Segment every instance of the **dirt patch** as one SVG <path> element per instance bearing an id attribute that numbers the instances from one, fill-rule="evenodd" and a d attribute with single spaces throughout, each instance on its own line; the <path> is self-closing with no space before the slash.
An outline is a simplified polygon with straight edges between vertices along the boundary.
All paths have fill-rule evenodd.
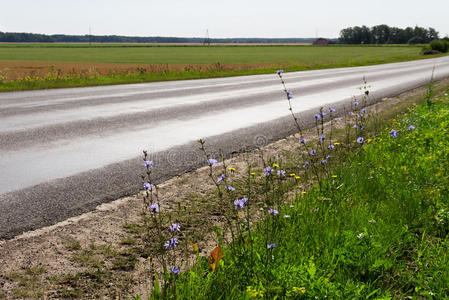
<path id="1" fill-rule="evenodd" d="M 27 78 L 40 79 L 51 76 L 57 76 L 59 77 L 69 75 L 96 76 L 99 75 L 105 76 L 135 74 L 164 74 L 172 72 L 177 73 L 183 72 L 198 73 L 224 71 L 242 71 L 258 69 L 275 69 L 281 67 L 286 68 L 289 64 L 274 64 L 268 63 L 246 64 L 222 64 L 218 63 L 214 64 L 131 64 L 109 63 L 62 62 L 44 62 L 22 61 L 0 61 L 0 75 L 7 81 Z"/>
<path id="2" fill-rule="evenodd" d="M 56 299 L 63 298 L 106 299 L 129 296 L 138 293 L 144 297 L 148 295 L 148 283 L 149 279 L 148 260 L 144 254 L 135 251 L 138 243 L 132 233 L 138 231 L 142 216 L 142 194 L 137 194 L 132 197 L 123 198 L 100 206 L 94 211 L 67 220 L 56 225 L 29 232 L 8 241 L 0 241 L 0 298 L 39 298 Z M 200 256 L 207 256 L 216 244 L 212 228 L 219 218 L 215 213 L 214 209 L 218 204 L 214 195 L 214 185 L 208 177 L 209 168 L 205 167 L 169 180 L 159 185 L 158 191 L 162 210 L 180 209 L 184 208 L 189 218 L 190 226 L 195 229 L 191 238 L 200 246 Z M 423 100 L 426 89 L 420 88 L 370 107 L 369 111 L 381 113 L 384 119 L 391 117 L 412 104 Z M 262 148 L 264 155 L 282 160 L 298 148 L 298 137 L 294 135 Z M 227 165 L 236 168 L 235 179 L 242 178 L 245 173 L 247 156 L 243 154 L 226 161 Z M 261 167 L 259 151 L 248 154 L 251 161 L 259 164 L 259 173 Z M 435 89 L 449 86 L 449 78 L 435 85 Z M 315 130 L 311 129 L 306 133 L 309 138 L 316 138 Z"/>

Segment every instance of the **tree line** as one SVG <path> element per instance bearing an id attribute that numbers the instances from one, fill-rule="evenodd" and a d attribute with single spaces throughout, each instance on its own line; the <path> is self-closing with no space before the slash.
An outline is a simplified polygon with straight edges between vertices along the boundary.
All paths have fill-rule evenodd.
<path id="1" fill-rule="evenodd" d="M 206 43 L 309 43 L 315 42 L 316 38 L 214 38 L 208 39 L 197 37 L 188 38 L 180 37 L 145 37 L 129 36 L 107 35 L 66 35 L 62 34 L 50 35 L 29 33 L 3 32 L 0 31 L 0 42 L 4 42 L 19 43 L 23 42 L 32 43 Z M 341 30 L 339 39 L 331 39 L 330 41 L 345 44 L 414 44 L 428 43 L 439 38 L 439 33 L 431 27 L 427 28 L 416 26 L 403 29 L 386 25 L 378 25 L 373 27 L 361 26 L 350 27 Z"/>
<path id="2" fill-rule="evenodd" d="M 410 27 L 403 29 L 395 27 L 390 27 L 386 24 L 374 26 L 370 28 L 366 26 L 358 26 L 346 28 L 340 31 L 339 43 L 350 44 L 422 44 L 432 42 L 430 41 L 439 39 L 439 33 L 434 29 L 430 27 L 427 29 L 422 27 L 416 26 L 414 28 Z"/>
<path id="3" fill-rule="evenodd" d="M 129 36 L 107 35 L 100 36 L 98 35 L 67 35 L 61 34 L 51 35 L 27 33 L 4 32 L 0 32 L 0 42 L 4 42 L 19 43 L 23 42 L 34 43 L 112 43 L 202 43 L 206 42 L 213 43 L 311 43 L 316 39 L 312 38 L 225 38 L 221 39 L 217 38 L 208 39 L 196 37 L 191 38 L 177 37 L 143 37 Z"/>

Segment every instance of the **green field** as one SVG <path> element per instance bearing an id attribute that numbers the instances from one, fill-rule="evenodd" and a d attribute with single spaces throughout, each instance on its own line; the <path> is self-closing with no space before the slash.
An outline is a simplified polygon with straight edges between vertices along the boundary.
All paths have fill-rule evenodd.
<path id="1" fill-rule="evenodd" d="M 440 55 L 421 55 L 422 46 L 395 45 L 381 46 L 365 45 L 367 46 L 335 45 L 326 47 L 306 45 L 216 45 L 212 46 L 192 45 L 172 45 L 96 44 L 91 46 L 84 44 L 0 44 L 0 92 L 7 91 L 58 88 L 163 81 L 221 77 L 272 73 L 281 68 L 287 71 L 298 71 L 331 68 L 361 66 L 406 61 L 434 57 Z"/>
<path id="2" fill-rule="evenodd" d="M 143 64 L 211 64 L 219 62 L 223 64 L 238 64 L 249 63 L 253 64 L 264 63 L 283 63 L 312 65 L 317 64 L 358 64 L 371 62 L 411 59 L 419 57 L 421 48 L 414 46 L 368 47 L 348 47 L 278 46 L 166 46 L 130 47 L 113 45 L 98 47 L 90 47 L 81 45 L 36 47 L 32 45 L 25 47 L 21 45 L 7 45 L 0 45 L 0 60 L 23 61 L 68 62 L 130 63 Z"/>

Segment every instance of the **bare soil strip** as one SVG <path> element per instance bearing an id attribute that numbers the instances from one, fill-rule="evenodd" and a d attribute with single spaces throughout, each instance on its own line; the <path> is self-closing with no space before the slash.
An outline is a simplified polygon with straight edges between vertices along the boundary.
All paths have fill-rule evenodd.
<path id="1" fill-rule="evenodd" d="M 0 61 L 0 75 L 9 80 L 25 79 L 28 75 L 32 78 L 43 78 L 48 75 L 53 75 L 64 76 L 69 74 L 74 75 L 96 76 L 100 75 L 104 76 L 132 74 L 160 74 L 170 72 L 200 72 L 223 71 L 242 71 L 256 69 L 264 69 L 284 67 L 288 66 L 288 64 L 255 63 L 241 64 L 143 64 L 102 63 L 60 62 L 45 62 L 23 61 Z"/>

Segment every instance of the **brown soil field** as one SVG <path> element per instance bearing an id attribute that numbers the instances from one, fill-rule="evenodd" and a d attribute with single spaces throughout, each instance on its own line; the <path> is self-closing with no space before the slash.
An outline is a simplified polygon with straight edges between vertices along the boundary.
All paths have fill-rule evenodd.
<path id="1" fill-rule="evenodd" d="M 61 76 L 69 74 L 96 75 L 102 75 L 137 74 L 141 73 L 150 74 L 159 74 L 165 72 L 199 72 L 222 71 L 237 71 L 254 69 L 279 68 L 280 64 L 263 63 L 251 64 L 158 64 L 132 64 L 110 63 L 90 63 L 68 62 L 45 62 L 23 61 L 0 61 L 0 75 L 8 80 L 15 80 L 24 78 L 28 76 L 33 77 L 44 77 L 49 74 Z M 282 65 L 280 66 L 285 68 L 288 64 Z"/>

